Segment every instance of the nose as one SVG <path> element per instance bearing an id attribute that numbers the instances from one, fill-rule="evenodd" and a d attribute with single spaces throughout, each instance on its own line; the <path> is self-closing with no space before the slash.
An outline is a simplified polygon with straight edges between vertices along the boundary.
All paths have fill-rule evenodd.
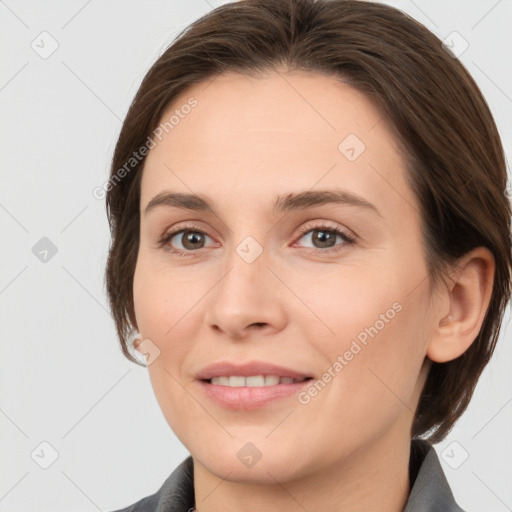
<path id="1" fill-rule="evenodd" d="M 283 329 L 286 323 L 286 316 L 284 304 L 286 297 L 286 290 L 275 275 L 275 270 L 268 267 L 268 259 L 264 256 L 265 250 L 255 261 L 248 263 L 233 250 L 233 255 L 230 259 L 227 268 L 208 295 L 209 299 L 205 316 L 205 323 L 219 335 L 223 334 L 233 340 L 240 340 L 250 338 L 252 333 L 257 338 L 274 334 Z"/>

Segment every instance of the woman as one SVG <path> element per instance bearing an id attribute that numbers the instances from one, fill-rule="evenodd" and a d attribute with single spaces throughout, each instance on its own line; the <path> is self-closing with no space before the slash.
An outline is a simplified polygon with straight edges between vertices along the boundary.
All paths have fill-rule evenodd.
<path id="1" fill-rule="evenodd" d="M 431 32 L 401 12 L 385 5 L 349 0 L 247 0 L 218 7 L 183 31 L 146 75 L 126 117 L 116 146 L 106 200 L 113 239 L 106 271 L 107 289 L 123 352 L 133 362 L 145 360 L 157 400 L 170 427 L 191 454 L 168 478 L 158 492 L 122 510 L 139 511 L 297 510 L 459 511 L 432 445 L 444 438 L 468 405 L 479 376 L 492 355 L 510 292 L 511 242 L 506 170 L 500 139 L 485 100 L 465 69 Z"/>

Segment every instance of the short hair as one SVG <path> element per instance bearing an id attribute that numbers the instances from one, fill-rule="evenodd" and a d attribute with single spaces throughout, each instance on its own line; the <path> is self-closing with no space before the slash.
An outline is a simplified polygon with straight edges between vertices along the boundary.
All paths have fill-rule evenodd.
<path id="1" fill-rule="evenodd" d="M 131 361 L 138 363 L 127 348 L 127 340 L 136 325 L 133 295 L 133 281 L 138 252 L 140 220 L 139 206 L 141 177 L 145 158 L 133 159 L 133 154 L 142 147 L 160 122 L 164 110 L 175 97 L 189 86 L 229 71 L 255 76 L 284 67 L 335 77 L 361 91 L 382 110 L 394 132 L 404 157 L 407 179 L 420 205 L 422 241 L 430 285 L 438 285 L 446 275 L 445 271 L 470 250 L 479 246 L 487 247 L 494 255 L 496 267 L 491 300 L 478 336 L 462 355 L 445 363 L 433 362 L 420 397 L 412 426 L 411 437 L 422 436 L 435 443 L 443 439 L 469 404 L 478 379 L 494 351 L 505 309 L 510 297 L 511 245 L 510 221 L 511 211 L 507 190 L 506 164 L 500 138 L 488 105 L 473 79 L 458 59 L 425 27 L 402 11 L 382 4 L 352 0 L 246 0 L 222 5 L 198 19 L 180 33 L 145 75 L 126 116 L 115 148 L 106 198 L 107 213 L 112 237 L 105 274 L 107 293 L 123 354 Z M 117 183 L 113 181 L 130 160 L 131 169 Z"/>

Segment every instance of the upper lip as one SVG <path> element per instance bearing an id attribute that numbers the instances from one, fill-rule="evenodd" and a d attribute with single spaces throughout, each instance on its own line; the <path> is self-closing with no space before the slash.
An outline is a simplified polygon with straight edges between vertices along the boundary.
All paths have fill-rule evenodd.
<path id="1" fill-rule="evenodd" d="M 288 368 L 270 363 L 257 361 L 250 362 L 243 364 L 237 364 L 227 361 L 220 361 L 205 367 L 196 374 L 196 378 L 200 380 L 208 380 L 213 377 L 226 376 L 244 376 L 269 375 L 275 375 L 281 377 L 291 377 L 295 379 L 307 378 L 312 376 L 308 374 Z"/>

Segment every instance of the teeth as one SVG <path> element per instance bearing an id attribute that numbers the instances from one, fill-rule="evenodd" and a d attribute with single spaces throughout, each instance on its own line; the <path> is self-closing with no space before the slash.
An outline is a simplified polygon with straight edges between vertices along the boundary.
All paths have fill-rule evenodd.
<path id="1" fill-rule="evenodd" d="M 245 385 L 249 387 L 260 387 L 265 385 L 265 380 L 264 376 L 250 376 L 245 378 L 241 377 L 236 377 L 234 378 L 241 379 L 241 385 L 243 386 L 245 380 Z M 231 384 L 231 379 L 234 377 L 230 377 L 230 386 Z"/>
<path id="2" fill-rule="evenodd" d="M 229 384 L 227 384 L 231 387 L 238 387 L 245 386 L 246 384 L 246 378 L 242 376 L 230 376 L 229 379 Z"/>
<path id="3" fill-rule="evenodd" d="M 220 377 L 215 377 L 213 380 L 212 378 L 212 383 L 229 386 L 229 377 L 222 376 Z M 216 380 L 216 382 L 213 381 Z"/>
<path id="4" fill-rule="evenodd" d="M 280 380 L 281 379 L 277 376 L 269 375 L 267 376 L 265 376 L 265 384 L 266 386 L 275 385 L 279 384 Z"/>
<path id="5" fill-rule="evenodd" d="M 306 378 L 296 379 L 289 377 L 281 377 L 274 375 L 268 375 L 266 376 L 260 375 L 254 376 L 225 376 L 213 377 L 210 382 L 215 385 L 222 385 L 232 387 L 257 387 L 270 386 L 280 384 L 288 384 L 302 381 Z"/>

